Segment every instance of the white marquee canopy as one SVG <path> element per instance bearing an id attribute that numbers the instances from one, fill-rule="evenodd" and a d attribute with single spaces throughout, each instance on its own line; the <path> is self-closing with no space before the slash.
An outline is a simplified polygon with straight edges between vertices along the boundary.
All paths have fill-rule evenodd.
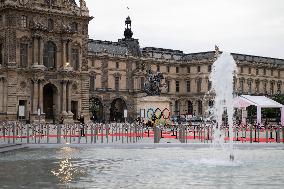
<path id="1" fill-rule="evenodd" d="M 246 109 L 248 106 L 252 105 L 257 107 L 257 123 L 261 124 L 261 108 L 281 108 L 281 125 L 284 126 L 284 105 L 281 104 L 275 101 L 264 96 L 254 96 L 246 95 L 242 95 L 240 96 L 235 98 L 234 101 L 234 107 Z"/>

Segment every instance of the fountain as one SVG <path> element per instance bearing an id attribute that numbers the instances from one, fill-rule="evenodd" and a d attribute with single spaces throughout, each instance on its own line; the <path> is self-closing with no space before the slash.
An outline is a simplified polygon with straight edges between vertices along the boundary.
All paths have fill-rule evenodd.
<path id="1" fill-rule="evenodd" d="M 224 147 L 224 134 L 221 130 L 221 126 L 227 124 L 223 120 L 224 115 L 227 115 L 228 119 L 229 131 L 229 144 L 230 160 L 232 161 L 234 160 L 233 147 L 233 115 L 234 111 L 233 102 L 233 78 L 235 71 L 237 67 L 235 62 L 231 54 L 224 52 L 219 54 L 218 47 L 216 47 L 216 56 L 217 60 L 214 62 L 212 71 L 209 78 L 212 83 L 212 92 L 215 93 L 214 103 L 213 110 L 213 117 L 215 118 L 216 122 L 214 126 L 213 145 L 215 147 L 220 146 Z"/>

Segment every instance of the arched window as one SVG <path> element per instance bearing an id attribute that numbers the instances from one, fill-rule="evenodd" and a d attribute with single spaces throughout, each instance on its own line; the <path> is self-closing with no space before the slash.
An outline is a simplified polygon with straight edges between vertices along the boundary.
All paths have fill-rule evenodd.
<path id="1" fill-rule="evenodd" d="M 43 62 L 44 66 L 48 68 L 52 68 L 56 67 L 56 45 L 52 42 L 48 41 L 50 42 L 47 42 L 44 46 Z"/>

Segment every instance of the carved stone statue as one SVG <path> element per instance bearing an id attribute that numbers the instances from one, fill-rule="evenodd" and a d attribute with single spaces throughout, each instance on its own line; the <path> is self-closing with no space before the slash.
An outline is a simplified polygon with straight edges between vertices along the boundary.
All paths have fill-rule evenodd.
<path id="1" fill-rule="evenodd" d="M 147 80 L 144 84 L 144 91 L 148 94 L 146 95 L 153 96 L 159 96 L 161 93 L 161 88 L 164 86 L 161 83 L 162 79 L 164 79 L 164 77 L 162 73 L 158 72 L 155 74 L 150 70 L 148 70 L 147 73 Z"/>

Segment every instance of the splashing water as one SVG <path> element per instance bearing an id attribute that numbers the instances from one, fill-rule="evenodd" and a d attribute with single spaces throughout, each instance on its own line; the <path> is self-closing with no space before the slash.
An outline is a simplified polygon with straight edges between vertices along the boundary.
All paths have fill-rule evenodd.
<path id="1" fill-rule="evenodd" d="M 212 71 L 209 79 L 212 83 L 212 91 L 215 95 L 213 110 L 213 115 L 216 120 L 216 123 L 213 128 L 214 129 L 213 140 L 213 147 L 220 146 L 224 147 L 224 134 L 226 134 L 221 131 L 221 127 L 228 124 L 229 128 L 230 144 L 229 143 L 230 155 L 230 159 L 233 154 L 233 115 L 234 111 L 233 102 L 233 80 L 235 71 L 237 67 L 235 61 L 230 53 L 223 52 L 223 53 L 217 56 L 217 60 L 214 62 Z M 223 116 L 227 116 L 228 123 L 223 121 Z"/>

